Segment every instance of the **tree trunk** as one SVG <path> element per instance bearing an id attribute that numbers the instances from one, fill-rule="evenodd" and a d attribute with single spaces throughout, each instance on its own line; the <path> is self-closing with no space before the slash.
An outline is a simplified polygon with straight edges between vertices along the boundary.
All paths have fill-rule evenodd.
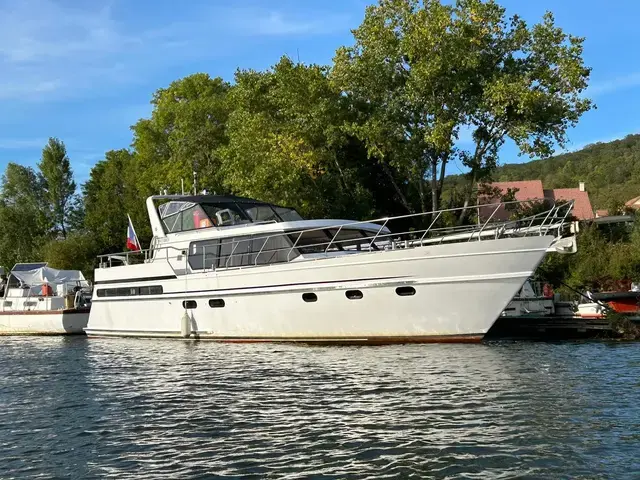
<path id="1" fill-rule="evenodd" d="M 466 216 L 467 211 L 470 204 L 473 191 L 473 187 L 476 181 L 477 177 L 475 167 L 470 174 L 470 181 L 465 193 L 463 208 L 458 219 L 458 225 L 462 225 L 463 222 Z"/>
<path id="2" fill-rule="evenodd" d="M 387 165 L 383 160 L 382 164 L 383 170 L 390 180 L 401 202 L 408 212 L 412 214 L 415 213 L 414 209 L 410 206 L 406 199 L 406 198 L 400 189 L 395 180 L 392 173 Z"/>
<path id="3" fill-rule="evenodd" d="M 436 212 L 439 208 L 439 202 L 440 192 L 437 175 L 437 164 L 434 160 L 431 163 L 431 172 L 432 206 L 432 212 Z"/>

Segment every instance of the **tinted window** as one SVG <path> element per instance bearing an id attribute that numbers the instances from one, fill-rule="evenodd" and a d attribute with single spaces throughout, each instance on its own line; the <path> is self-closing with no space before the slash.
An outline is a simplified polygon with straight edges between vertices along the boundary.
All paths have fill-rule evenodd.
<path id="1" fill-rule="evenodd" d="M 201 270 L 204 263 L 206 269 L 260 265 L 290 261 L 298 255 L 298 251 L 290 249 L 292 245 L 287 235 L 264 236 L 244 236 L 197 242 L 192 242 L 189 252 L 189 264 L 193 270 Z"/>
<path id="2" fill-rule="evenodd" d="M 275 206 L 274 208 L 279 217 L 284 221 L 294 221 L 303 220 L 303 217 L 299 215 L 299 214 L 296 210 L 289 208 Z"/>
<path id="3" fill-rule="evenodd" d="M 258 206 L 246 207 L 245 211 L 248 215 L 254 222 L 267 221 L 278 221 L 278 217 L 272 208 L 268 205 L 256 205 Z"/>

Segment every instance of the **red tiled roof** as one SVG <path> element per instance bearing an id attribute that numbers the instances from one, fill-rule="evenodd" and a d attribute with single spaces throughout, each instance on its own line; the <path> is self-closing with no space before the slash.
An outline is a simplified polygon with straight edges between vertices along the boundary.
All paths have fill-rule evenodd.
<path id="1" fill-rule="evenodd" d="M 632 207 L 630 208 L 640 209 L 640 196 L 633 198 L 625 203 L 625 206 Z"/>
<path id="2" fill-rule="evenodd" d="M 565 200 L 574 200 L 574 205 L 572 213 L 578 220 L 589 220 L 595 218 L 594 212 L 589 197 L 588 192 L 582 191 L 578 188 L 569 188 L 549 190 L 543 190 L 542 180 L 530 180 L 528 181 L 496 182 L 489 184 L 489 186 L 500 189 L 504 195 L 508 189 L 516 189 L 515 198 L 518 201 L 524 201 L 538 199 L 545 199 L 552 203 L 558 201 Z M 492 220 L 504 220 L 508 218 L 508 213 L 501 207 L 492 218 Z M 493 203 L 498 199 L 490 199 L 485 195 L 478 195 L 479 203 Z M 491 211 L 489 207 L 481 209 L 481 217 L 486 216 L 486 213 Z M 639 204 L 636 208 L 640 208 Z"/>
<path id="3" fill-rule="evenodd" d="M 504 195 L 508 189 L 517 189 L 515 196 L 516 200 L 521 201 L 536 199 L 542 199 L 544 195 L 543 186 L 541 180 L 532 180 L 528 181 L 493 182 L 489 186 L 499 188 Z"/>
<path id="4" fill-rule="evenodd" d="M 578 220 L 587 220 L 595 218 L 593 209 L 587 191 L 582 191 L 578 188 L 565 188 L 563 189 L 555 189 L 548 191 L 550 196 L 548 198 L 553 201 L 566 200 L 573 200 L 575 201 L 572 213 Z"/>
<path id="5" fill-rule="evenodd" d="M 498 182 L 491 183 L 487 186 L 500 189 L 503 195 L 507 193 L 508 189 L 515 189 L 515 201 L 524 201 L 544 198 L 544 192 L 541 180 L 531 180 L 529 181 L 520 181 Z M 481 219 L 485 220 L 490 217 L 492 221 L 503 221 L 509 219 L 510 213 L 502 205 L 494 212 L 495 207 L 481 207 L 479 213 Z M 478 202 L 482 204 L 500 203 L 500 198 L 492 198 L 487 195 L 478 195 Z"/>

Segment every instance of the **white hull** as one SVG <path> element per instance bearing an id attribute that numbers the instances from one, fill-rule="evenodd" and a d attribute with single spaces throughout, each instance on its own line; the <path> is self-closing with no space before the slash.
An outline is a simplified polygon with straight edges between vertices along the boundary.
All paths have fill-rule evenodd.
<path id="1" fill-rule="evenodd" d="M 187 322 L 191 338 L 234 341 L 362 342 L 367 343 L 454 341 L 479 341 L 542 260 L 554 237 L 539 236 L 485 241 L 465 242 L 396 250 L 365 253 L 321 259 L 176 276 L 169 262 L 156 260 L 146 264 L 96 270 L 96 287 L 86 333 L 92 336 L 184 337 Z M 163 295 L 110 298 L 96 295 L 102 287 L 162 285 Z M 395 289 L 404 286 L 415 288 L 415 295 L 399 296 Z M 348 299 L 345 293 L 349 290 L 360 290 L 362 299 Z M 224 299 L 224 308 L 211 308 L 208 302 L 213 299 Z M 307 303 L 301 298 L 304 293 L 315 293 L 318 301 Z M 183 300 L 196 300 L 197 308 L 185 310 Z"/>
<path id="2" fill-rule="evenodd" d="M 89 317 L 89 311 L 55 311 L 45 312 L 39 311 L 37 312 L 25 312 L 16 313 L 0 312 L 0 335 L 57 335 L 84 334 L 84 329 L 87 325 Z"/>

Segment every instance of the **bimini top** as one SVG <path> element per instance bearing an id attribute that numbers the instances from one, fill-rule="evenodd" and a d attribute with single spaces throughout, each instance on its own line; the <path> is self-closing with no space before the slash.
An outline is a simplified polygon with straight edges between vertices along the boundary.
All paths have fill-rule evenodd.
<path id="1" fill-rule="evenodd" d="M 81 271 L 73 270 L 59 270 L 48 267 L 46 263 L 41 263 L 37 264 L 16 264 L 10 273 L 9 284 L 17 284 L 9 286 L 22 287 L 28 287 L 46 284 L 55 285 L 59 285 L 69 283 L 76 283 L 80 286 L 89 286 Z M 36 266 L 35 268 L 29 269 L 25 269 L 29 266 Z"/>
<path id="2" fill-rule="evenodd" d="M 157 205 L 157 213 L 165 233 L 175 233 L 213 227 L 224 227 L 243 224 L 271 222 L 280 222 L 304 220 L 295 209 L 276 205 L 247 198 L 234 196 L 202 195 L 187 196 L 183 195 L 161 195 L 149 197 Z"/>

